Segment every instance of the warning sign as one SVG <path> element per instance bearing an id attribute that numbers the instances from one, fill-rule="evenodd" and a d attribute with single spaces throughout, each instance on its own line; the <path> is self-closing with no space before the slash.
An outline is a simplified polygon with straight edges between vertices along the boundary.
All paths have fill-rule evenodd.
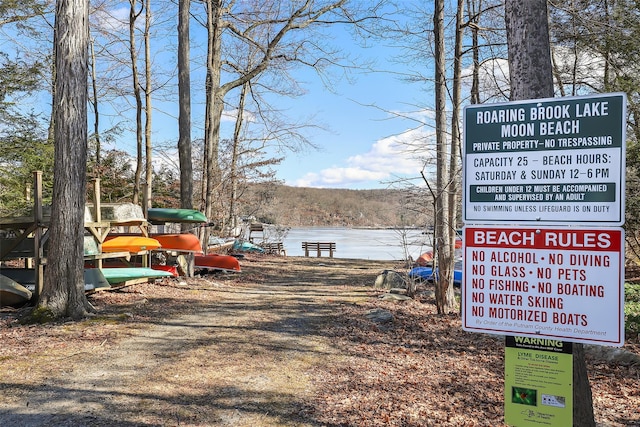
<path id="1" fill-rule="evenodd" d="M 567 341 L 622 346 L 624 341 L 623 291 L 624 265 L 624 231 L 620 228 L 594 229 L 578 228 L 496 227 L 465 227 L 463 231 L 464 258 L 463 285 L 463 329 L 474 332 L 555 338 Z"/>

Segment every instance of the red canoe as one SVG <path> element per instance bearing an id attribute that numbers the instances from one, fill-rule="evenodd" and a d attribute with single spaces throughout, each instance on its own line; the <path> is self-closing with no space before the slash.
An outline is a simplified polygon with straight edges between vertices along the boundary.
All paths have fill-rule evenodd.
<path id="1" fill-rule="evenodd" d="M 433 255 L 433 251 L 430 250 L 420 255 L 416 261 L 417 266 L 431 266 L 433 262 L 434 257 Z M 462 248 L 462 238 L 456 238 L 454 246 L 455 250 L 456 248 L 455 255 L 457 259 L 462 254 L 458 254 L 458 250 Z"/>
<path id="2" fill-rule="evenodd" d="M 433 259 L 433 253 L 432 251 L 428 251 L 419 256 L 416 261 L 416 264 L 423 267 L 432 265 Z"/>
<path id="3" fill-rule="evenodd" d="M 238 259 L 229 255 L 210 254 L 208 255 L 196 255 L 194 265 L 195 269 L 202 269 L 217 270 L 237 272 L 241 271 Z"/>
<path id="4" fill-rule="evenodd" d="M 177 266 L 161 265 L 153 265 L 150 267 L 154 270 L 165 271 L 170 273 L 175 277 L 179 277 L 178 268 Z"/>
<path id="5" fill-rule="evenodd" d="M 181 252 L 187 252 L 202 253 L 202 250 L 199 239 L 195 235 L 188 233 L 183 233 L 179 234 L 161 234 L 153 235 L 152 237 L 160 242 L 161 246 L 161 250 Z"/>

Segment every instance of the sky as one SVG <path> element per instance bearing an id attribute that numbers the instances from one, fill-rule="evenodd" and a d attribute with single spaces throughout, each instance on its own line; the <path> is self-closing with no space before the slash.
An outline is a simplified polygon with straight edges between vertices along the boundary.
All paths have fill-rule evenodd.
<path id="1" fill-rule="evenodd" d="M 319 148 L 285 153 L 283 162 L 275 167 L 276 178 L 291 186 L 360 189 L 386 188 L 399 178 L 412 177 L 419 181 L 424 162 L 419 156 L 434 154 L 426 148 L 423 153 L 408 153 L 406 143 L 434 146 L 430 128 L 416 128 L 420 122 L 432 122 L 427 112 L 411 113 L 412 118 L 401 118 L 408 111 L 415 111 L 418 105 L 432 105 L 431 95 L 422 91 L 418 85 L 409 83 L 398 78 L 398 74 L 406 72 L 403 66 L 396 63 L 394 56 L 402 55 L 401 51 L 379 45 L 366 49 L 359 46 L 341 28 L 332 30 L 333 43 L 351 55 L 375 62 L 375 68 L 389 72 L 351 73 L 349 81 L 342 79 L 331 81 L 332 91 L 328 90 L 312 69 L 298 69 L 292 74 L 304 84 L 305 95 L 294 98 L 281 97 L 276 103 L 295 121 L 310 117 L 323 128 L 316 128 L 306 133 L 310 142 Z M 230 121 L 222 128 L 223 138 L 231 136 L 232 126 Z M 192 79 L 192 85 L 199 82 Z M 207 36 L 202 33 L 201 40 Z"/>
<path id="2" fill-rule="evenodd" d="M 306 94 L 293 99 L 282 97 L 277 106 L 285 110 L 294 119 L 312 117 L 322 128 L 315 128 L 306 134 L 311 143 L 319 148 L 285 153 L 284 161 L 276 167 L 276 178 L 291 186 L 362 189 L 385 188 L 400 177 L 418 178 L 425 162 L 420 156 L 432 154 L 433 140 L 429 126 L 417 127 L 420 122 L 432 122 L 429 113 L 418 111 L 416 106 L 432 105 L 432 95 L 422 91 L 419 86 L 401 80 L 391 73 L 351 73 L 351 82 L 344 79 L 330 82 L 334 91 L 327 90 L 313 70 L 298 69 L 293 75 L 304 83 Z M 336 29 L 333 42 L 347 53 L 375 61 L 377 69 L 404 73 L 403 66 L 395 63 L 394 57 L 403 53 L 380 45 L 364 50 L 341 30 Z M 170 102 L 154 99 L 153 139 L 160 144 L 177 142 L 177 104 L 174 97 Z M 128 4 L 122 3 L 110 10 L 110 16 L 93 17 L 92 26 L 97 21 L 112 30 L 127 32 Z M 103 102 L 100 106 L 102 131 L 124 119 L 117 114 L 123 109 Z M 192 106 L 192 139 L 202 138 L 204 108 L 202 100 Z M 104 146 L 124 150 L 135 155 L 135 135 L 126 134 L 117 138 L 111 146 L 105 141 Z M 192 65 L 192 96 L 202 95 L 204 82 L 201 66 Z M 203 31 L 198 35 L 197 25 L 192 23 L 192 48 L 207 41 Z M 229 120 L 222 129 L 222 138 L 230 137 L 232 125 Z M 426 149 L 407 153 L 407 143 L 420 145 Z M 132 111 L 127 119 L 130 124 L 136 122 L 130 99 L 126 108 Z M 175 61 L 175 46 L 167 48 L 166 58 Z M 41 106 L 50 102 L 50 96 L 43 92 L 39 101 Z M 126 46 L 122 44 L 120 54 L 126 58 Z M 118 49 L 118 43 L 111 43 L 110 49 Z M 192 63 L 201 59 L 192 53 Z M 176 29 L 172 24 L 166 28 Z M 89 131 L 94 131 L 90 122 Z M 409 114 L 411 118 L 401 117 Z"/>
<path id="3" fill-rule="evenodd" d="M 307 151 L 289 154 L 278 169 L 278 177 L 288 185 L 310 187 L 364 189 L 388 187 L 390 182 L 398 177 L 419 176 L 424 163 L 413 153 L 407 152 L 406 144 L 422 140 L 431 133 L 423 128 L 416 129 L 418 121 L 430 120 L 426 113 L 412 113 L 413 120 L 402 118 L 399 114 L 415 109 L 415 103 L 429 104 L 426 93 L 418 93 L 416 86 L 398 80 L 389 74 L 359 75 L 353 83 L 344 82 L 338 85 L 336 93 L 332 93 L 316 82 L 309 87 L 309 94 L 292 102 L 294 108 L 313 114 L 326 127 L 326 131 L 316 131 L 311 137 L 314 144 L 321 148 L 317 151 Z"/>
<path id="4" fill-rule="evenodd" d="M 307 136 L 319 149 L 287 154 L 284 161 L 277 168 L 277 178 L 292 186 L 359 189 L 386 188 L 399 177 L 419 178 L 424 162 L 414 153 L 409 153 L 406 144 L 415 144 L 420 141 L 425 146 L 434 146 L 431 130 L 423 126 L 416 130 L 420 122 L 432 122 L 428 113 L 422 111 L 407 113 L 431 104 L 433 95 L 422 91 L 419 85 L 401 80 L 398 75 L 406 72 L 403 65 L 397 63 L 397 57 L 403 52 L 379 45 L 366 49 L 359 46 L 339 29 L 335 29 L 334 42 L 354 56 L 375 62 L 374 68 L 387 72 L 352 73 L 350 79 L 333 80 L 330 92 L 311 69 L 298 70 L 295 74 L 305 83 L 306 94 L 301 97 L 280 100 L 280 104 L 294 116 L 313 117 L 325 130 L 316 129 Z M 426 148 L 420 155 L 431 154 Z"/>

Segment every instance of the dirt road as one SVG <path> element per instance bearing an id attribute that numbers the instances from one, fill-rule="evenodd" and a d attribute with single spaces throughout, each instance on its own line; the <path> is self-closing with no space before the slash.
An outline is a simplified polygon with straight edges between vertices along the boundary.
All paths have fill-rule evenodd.
<path id="1" fill-rule="evenodd" d="M 242 261 L 243 271 L 240 275 L 214 275 L 185 280 L 139 285 L 91 296 L 99 314 L 87 321 L 43 326 L 20 326 L 11 320 L 14 313 L 3 311 L 0 327 L 0 426 L 6 426 L 369 426 L 490 426 L 502 424 L 502 343 L 494 338 L 460 331 L 458 316 L 437 317 L 428 301 L 383 302 L 371 286 L 377 274 L 386 268 L 399 267 L 398 263 L 317 258 L 256 257 Z M 640 425 L 640 398 L 633 394 L 637 385 L 638 367 L 623 368 L 593 363 L 597 417 L 608 425 Z M 393 313 L 393 321 L 383 326 L 370 322 L 365 315 L 371 308 L 383 308 Z"/>
<path id="2" fill-rule="evenodd" d="M 24 348 L 3 349 L 0 364 L 2 374 L 0 420 L 1 426 L 95 426 L 218 425 L 223 426 L 314 425 L 304 419 L 312 389 L 309 377 L 310 369 L 338 356 L 328 338 L 319 333 L 323 324 L 330 321 L 332 304 L 353 303 L 368 298 L 371 290 L 351 286 L 353 276 L 352 263 L 311 258 L 301 263 L 304 273 L 284 265 L 285 258 L 274 258 L 271 263 L 245 263 L 243 276 L 213 275 L 164 285 L 136 285 L 120 292 L 96 295 L 92 299 L 99 308 L 98 316 L 85 322 L 44 327 L 36 326 L 4 329 L 2 338 L 5 345 L 13 335 L 14 345 Z M 361 282 L 371 284 L 381 268 L 380 263 L 364 262 L 358 269 Z"/>

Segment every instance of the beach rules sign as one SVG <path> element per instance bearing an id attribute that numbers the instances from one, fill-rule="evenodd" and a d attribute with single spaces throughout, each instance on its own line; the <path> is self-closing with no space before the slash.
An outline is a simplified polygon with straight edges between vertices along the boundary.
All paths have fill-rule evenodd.
<path id="1" fill-rule="evenodd" d="M 551 228 L 492 226 L 474 227 L 468 226 L 463 229 L 464 250 L 463 327 L 467 331 L 549 338 L 594 344 L 620 346 L 624 344 L 623 242 L 625 234 L 621 228 L 600 229 L 580 228 Z"/>

